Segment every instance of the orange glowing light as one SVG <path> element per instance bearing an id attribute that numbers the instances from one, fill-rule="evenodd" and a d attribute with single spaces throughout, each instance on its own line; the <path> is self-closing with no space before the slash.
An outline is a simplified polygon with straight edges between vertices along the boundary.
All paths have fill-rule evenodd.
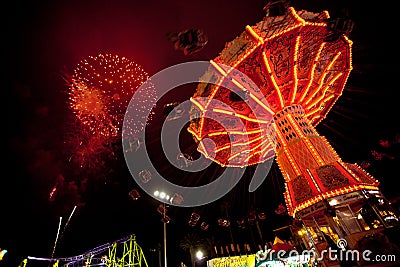
<path id="1" fill-rule="evenodd" d="M 207 90 L 199 87 L 195 95 L 191 100 L 195 107 L 197 113 L 203 114 L 197 122 L 190 125 L 189 130 L 202 145 L 202 152 L 208 155 L 216 155 L 212 159 L 224 166 L 242 167 L 266 161 L 276 155 L 269 150 L 274 148 L 275 144 L 269 141 L 252 142 L 252 139 L 261 137 L 259 135 L 249 135 L 249 150 L 242 153 L 234 152 L 229 153 L 227 147 L 233 148 L 228 137 L 219 133 L 225 132 L 232 133 L 239 131 L 250 132 L 261 129 L 260 134 L 265 135 L 262 139 L 269 140 L 267 134 L 273 121 L 272 117 L 289 105 L 299 105 L 303 107 L 306 117 L 310 117 L 313 127 L 320 122 L 341 94 L 351 68 L 351 41 L 347 38 L 339 38 L 333 42 L 327 42 L 325 38 L 328 33 L 326 20 L 329 16 L 328 12 L 314 13 L 301 11 L 297 13 L 291 6 L 287 15 L 283 18 L 270 17 L 266 16 L 261 22 L 253 26 L 246 26 L 244 31 L 232 41 L 228 43 L 218 57 L 210 61 L 215 70 L 209 70 L 209 74 L 216 70 L 215 76 L 220 77 L 216 85 L 209 85 Z M 231 92 L 223 87 L 226 83 L 230 83 L 240 92 L 247 94 L 248 102 L 234 103 L 228 99 Z M 205 116 L 207 114 L 213 118 L 217 116 L 224 116 L 238 127 L 230 129 L 225 129 Z M 259 88 L 258 92 L 234 74 L 234 69 L 246 74 Z M 223 101 L 230 109 L 211 105 L 211 99 Z M 249 156 L 243 157 L 243 162 L 238 161 L 230 162 L 236 155 L 249 153 Z M 216 147 L 211 147 L 202 141 L 205 138 L 211 138 Z M 197 102 L 196 97 L 210 98 L 209 102 L 203 103 Z M 245 125 L 245 129 L 241 130 L 239 124 Z M 313 152 L 317 160 L 321 162 L 317 155 Z M 256 112 L 254 106 L 258 106 Z"/>

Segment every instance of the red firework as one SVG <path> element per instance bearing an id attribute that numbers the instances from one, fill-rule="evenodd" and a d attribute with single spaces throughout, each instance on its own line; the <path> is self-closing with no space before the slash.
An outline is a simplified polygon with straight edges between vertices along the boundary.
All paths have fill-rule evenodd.
<path id="1" fill-rule="evenodd" d="M 84 170 L 86 171 L 93 170 L 98 170 L 103 167 L 105 158 L 105 156 L 110 156 L 113 152 L 113 148 L 111 143 L 109 143 L 109 137 L 104 136 L 91 133 L 87 127 L 78 121 L 72 122 L 68 121 L 67 128 L 64 139 L 64 151 L 68 158 L 68 162 L 74 165 L 74 170 L 80 172 Z"/>
<path id="2" fill-rule="evenodd" d="M 121 134 L 121 130 L 126 109 L 132 97 L 136 91 L 149 77 L 142 67 L 127 58 L 109 54 L 100 54 L 97 56 L 90 56 L 79 63 L 75 69 L 71 79 L 68 81 L 70 89 L 69 94 L 69 104 L 77 118 L 88 127 L 91 133 L 108 137 L 119 137 Z M 155 100 L 155 91 L 154 86 L 149 85 L 145 93 L 140 95 L 142 99 L 143 106 L 137 108 L 138 116 L 143 115 L 149 105 L 154 106 Z M 145 125 L 139 123 L 130 125 L 132 134 L 136 134 L 142 131 Z"/>

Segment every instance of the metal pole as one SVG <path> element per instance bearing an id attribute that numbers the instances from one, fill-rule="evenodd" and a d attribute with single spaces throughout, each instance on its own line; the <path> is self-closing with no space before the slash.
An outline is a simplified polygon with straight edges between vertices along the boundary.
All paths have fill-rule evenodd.
<path id="1" fill-rule="evenodd" d="M 166 224 L 167 224 L 165 220 L 165 203 L 164 205 L 164 220 L 163 224 L 164 230 L 164 267 L 167 267 L 167 245 L 166 228 Z"/>

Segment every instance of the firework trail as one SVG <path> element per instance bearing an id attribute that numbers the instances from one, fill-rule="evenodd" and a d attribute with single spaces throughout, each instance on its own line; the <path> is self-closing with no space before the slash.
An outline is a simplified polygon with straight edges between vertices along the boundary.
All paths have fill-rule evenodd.
<path id="1" fill-rule="evenodd" d="M 67 226 L 68 226 L 71 219 L 77 207 L 76 205 L 75 205 L 65 225 L 64 226 L 60 236 L 60 241 L 63 237 L 64 235 L 64 233 L 66 230 Z"/>
<path id="2" fill-rule="evenodd" d="M 55 251 L 58 240 L 60 228 L 61 227 L 62 217 L 60 217 L 59 224 L 56 237 L 53 249 L 51 256 L 51 258 L 53 258 Z"/>

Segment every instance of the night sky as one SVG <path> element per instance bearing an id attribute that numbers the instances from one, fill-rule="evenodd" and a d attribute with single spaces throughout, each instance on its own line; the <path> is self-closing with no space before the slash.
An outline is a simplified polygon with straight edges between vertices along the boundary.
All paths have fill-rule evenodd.
<path id="1" fill-rule="evenodd" d="M 238 1 L 219 0 L 195 1 L 130 1 L 126 0 L 108 1 L 72 1 L 13 2 L 3 10 L 6 29 L 3 33 L 3 82 L 3 114 L 5 121 L 2 128 L 5 138 L 4 168 L 0 190 L 2 207 L 0 218 L 0 247 L 9 251 L 0 266 L 15 267 L 27 256 L 50 257 L 53 250 L 60 216 L 63 221 L 61 229 L 63 233 L 57 244 L 54 257 L 64 257 L 78 255 L 95 247 L 134 233 L 150 263 L 153 258 L 150 249 L 162 244 L 163 231 L 160 214 L 155 210 L 160 203 L 143 193 L 135 202 L 128 194 L 130 190 L 139 188 L 128 172 L 121 153 L 105 161 L 104 165 L 80 172 L 69 165 L 63 146 L 71 115 L 67 102 L 68 87 L 62 74 L 72 71 L 81 59 L 103 53 L 112 53 L 132 59 L 151 75 L 167 67 L 183 62 L 214 59 L 226 44 L 243 31 L 246 25 L 254 25 L 263 18 L 265 1 L 256 0 Z M 369 163 L 367 171 L 380 181 L 383 192 L 389 200 L 399 195 L 396 184 L 399 149 L 398 101 L 395 96 L 398 85 L 397 45 L 394 34 L 397 30 L 394 8 L 364 1 L 292 1 L 291 5 L 297 10 L 319 11 L 328 10 L 332 17 L 346 11 L 356 24 L 349 37 L 353 42 L 353 69 L 343 94 L 327 117 L 316 129 L 325 136 L 345 162 Z M 246 192 L 246 179 L 224 198 L 207 207 L 189 208 L 170 207 L 169 214 L 172 220 L 168 225 L 169 265 L 174 267 L 187 256 L 177 245 L 184 233 L 194 231 L 206 236 L 214 236 L 230 243 L 231 235 L 216 224 L 216 219 L 225 215 L 235 217 L 251 209 L 258 209 L 267 212 L 267 220 L 262 222 L 263 239 L 270 241 L 273 237 L 271 231 L 285 223 L 288 219 L 274 213 L 274 209 L 283 201 L 282 179 L 275 165 L 263 185 L 253 194 Z M 190 56 L 184 56 L 181 51 L 175 51 L 165 34 L 191 28 L 203 29 L 209 40 L 204 49 Z M 207 233 L 188 226 L 187 221 L 194 209 L 211 223 Z M 234 239 L 238 242 L 259 243 L 257 232 L 234 230 Z M 154 121 L 148 126 L 149 136 L 157 136 L 163 116 L 160 103 Z M 164 103 L 185 100 L 195 92 L 195 86 L 182 92 L 168 95 Z M 206 179 L 219 171 L 217 165 L 212 172 L 202 176 L 188 177 L 176 172 L 176 179 Z M 54 200 L 49 200 L 49 193 L 57 182 L 61 190 Z M 186 150 L 193 149 L 192 139 L 187 137 Z M 77 208 L 66 228 L 65 223 L 76 204 Z M 165 161 L 159 160 L 160 168 L 167 168 Z M 377 152 L 382 158 L 373 157 L 372 150 Z M 385 140 L 386 145 L 378 141 Z"/>

